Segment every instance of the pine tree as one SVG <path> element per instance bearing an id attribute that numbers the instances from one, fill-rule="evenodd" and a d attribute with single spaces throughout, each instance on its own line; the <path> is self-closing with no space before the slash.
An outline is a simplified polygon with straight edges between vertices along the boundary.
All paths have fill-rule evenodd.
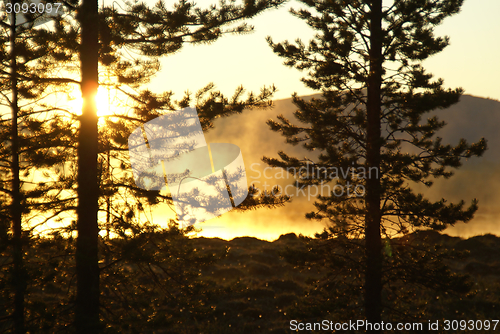
<path id="1" fill-rule="evenodd" d="M 117 160 L 122 159 L 126 144 L 123 140 L 131 129 L 158 115 L 158 111 L 187 106 L 192 99 L 189 95 L 177 103 L 170 99 L 170 93 L 157 97 L 146 91 L 136 96 L 129 94 L 138 104 L 136 117 L 124 117 L 118 119 L 128 119 L 130 123 L 116 122 L 111 135 L 102 130 L 99 136 L 94 98 L 99 82 L 97 71 L 99 64 L 108 68 L 117 79 L 115 86 L 120 88 L 124 85 L 136 87 L 147 81 L 147 77 L 157 70 L 157 60 L 135 59 L 131 61 L 123 59 L 122 49 L 131 45 L 152 58 L 179 50 L 183 42 L 200 43 L 213 41 L 227 33 L 249 32 L 252 28 L 244 24 L 228 29 L 223 28 L 236 21 L 253 16 L 270 7 L 278 5 L 283 1 L 269 1 L 249 2 L 239 6 L 223 3 L 219 9 L 199 10 L 192 5 L 184 2 L 170 11 L 161 3 L 152 9 L 139 4 L 127 7 L 128 12 L 106 9 L 98 16 L 96 2 L 84 1 L 80 7 L 74 0 L 63 3 L 69 8 L 69 14 L 64 17 L 54 17 L 49 27 L 37 29 L 30 46 L 20 50 L 24 52 L 42 52 L 45 57 L 38 56 L 37 66 L 23 69 L 22 78 L 28 83 L 24 93 L 49 85 L 57 87 L 73 84 L 80 85 L 84 102 L 82 116 L 71 118 L 80 121 L 79 130 L 64 124 L 64 137 L 78 136 L 78 143 L 67 141 L 62 143 L 60 135 L 54 143 L 35 144 L 27 141 L 26 145 L 50 151 L 62 146 L 66 148 L 66 157 L 78 150 L 77 176 L 78 220 L 76 227 L 78 234 L 76 254 L 77 270 L 77 282 L 75 322 L 77 331 L 84 333 L 100 331 L 99 308 L 98 221 L 99 197 L 117 194 L 116 188 L 129 189 L 132 183 L 130 179 L 120 183 L 106 184 L 102 182 L 107 176 L 103 174 L 102 153 L 116 151 Z M 258 97 L 251 94 L 242 102 L 243 89 L 238 89 L 232 99 L 227 99 L 210 84 L 199 92 L 196 98 L 204 128 L 210 128 L 212 118 L 241 112 L 245 107 L 266 107 L 274 89 L 264 89 Z M 41 198 L 34 207 L 51 214 L 46 220 L 56 218 L 61 213 L 75 209 L 75 197 L 71 196 L 57 200 L 50 195 L 50 187 L 41 183 L 30 195 Z M 65 177 L 65 170 L 72 170 L 72 162 L 70 158 L 60 170 L 58 189 L 64 191 L 66 196 L 75 189 L 74 177 Z M 134 188 L 135 193 L 146 199 L 147 204 L 155 204 L 159 196 Z M 72 76 L 71 65 L 77 59 L 75 55 L 80 56 L 81 66 L 76 69 L 82 76 L 81 81 Z M 134 206 L 127 207 L 127 202 L 124 206 L 116 205 L 115 216 L 133 213 Z M 32 134 L 44 135 L 43 131 L 57 128 L 57 122 L 52 122 L 47 128 L 38 123 L 38 131 L 30 129 Z M 71 64 L 58 74 L 49 72 L 50 65 Z M 38 106 L 47 107 L 47 111 L 68 113 L 68 111 L 38 101 Z M 34 152 L 28 156 L 34 161 L 42 162 L 40 152 Z M 261 203 L 257 197 L 251 205 L 272 204 L 267 198 Z M 142 204 L 138 201 L 135 208 L 139 208 Z M 55 159 L 53 165 L 62 161 Z M 131 224 L 128 218 L 126 224 Z"/>
<path id="2" fill-rule="evenodd" d="M 98 181 L 98 138 L 96 106 L 93 98 L 96 94 L 99 83 L 98 72 L 99 53 L 106 56 L 100 59 L 109 64 L 118 60 L 116 56 L 119 48 L 130 46 L 137 48 L 146 56 L 159 56 L 178 51 L 185 42 L 200 43 L 214 41 L 225 33 L 240 33 L 250 31 L 251 27 L 243 24 L 231 29 L 223 29 L 230 23 L 256 15 L 266 9 L 280 4 L 282 0 L 272 1 L 245 2 L 242 6 L 237 6 L 234 2 L 226 3 L 221 1 L 220 8 L 212 7 L 207 10 L 202 10 L 187 2 L 182 1 L 175 5 L 173 11 L 168 9 L 166 3 L 160 2 L 151 9 L 141 3 L 128 5 L 124 13 L 114 9 L 104 10 L 106 24 L 94 24 L 99 21 L 97 0 L 84 0 L 78 11 L 77 19 L 81 25 L 82 31 L 80 50 L 82 80 L 81 86 L 84 103 L 81 116 L 78 146 L 78 218 L 77 227 L 78 233 L 76 257 L 77 267 L 76 328 L 79 333 L 99 332 L 99 278 L 98 255 L 98 202 L 99 198 Z M 103 43 L 104 47 L 99 48 L 99 35 Z"/>
<path id="3" fill-rule="evenodd" d="M 97 159 L 98 153 L 98 121 L 95 97 L 98 89 L 98 52 L 99 48 L 98 33 L 98 5 L 97 0 L 83 0 L 82 4 L 78 11 L 78 17 L 81 27 L 81 40 L 79 52 L 81 71 L 81 88 L 83 103 L 79 129 L 78 144 L 78 168 L 77 177 L 78 191 L 77 226 L 78 236 L 76 246 L 76 261 L 77 291 L 75 307 L 75 324 L 77 333 L 100 333 L 99 308 L 99 292 L 98 239 L 99 230 L 97 222 L 99 191 L 97 175 L 98 163 Z"/>
<path id="4" fill-rule="evenodd" d="M 27 329 L 25 315 L 25 299 L 27 288 L 30 283 L 24 255 L 28 248 L 31 235 L 22 224 L 40 213 L 40 205 L 43 201 L 46 208 L 54 209 L 54 203 L 60 199 L 57 195 L 47 194 L 58 187 L 53 184 L 46 184 L 40 187 L 29 183 L 29 174 L 60 164 L 68 157 L 57 151 L 57 147 L 72 135 L 64 130 L 59 116 L 47 122 L 39 116 L 50 112 L 36 105 L 39 101 L 54 92 L 49 92 L 43 78 L 56 67 L 60 69 L 60 64 L 53 64 L 40 68 L 39 63 L 41 57 L 49 57 L 53 51 L 43 43 L 39 44 L 38 31 L 32 28 L 38 20 L 44 19 L 42 15 L 29 18 L 21 23 L 17 22 L 18 16 L 13 12 L 6 17 L 2 17 L 0 37 L 2 46 L 0 56 L 2 72 L 0 88 L 2 99 L 0 105 L 10 110 L 10 118 L 1 109 L 2 129 L 9 127 L 9 131 L 2 131 L 2 141 L 0 172 L 2 193 L 10 213 L 2 212 L 2 220 L 11 220 L 11 240 L 6 236 L 5 243 L 10 245 L 12 265 L 10 281 L 13 288 L 13 309 L 11 315 L 14 333 L 24 333 Z M 10 312 L 10 307 L 5 310 Z"/>
<path id="5" fill-rule="evenodd" d="M 9 43 L 10 45 L 10 78 L 12 99 L 11 100 L 11 109 L 12 113 L 10 138 L 11 142 L 11 154 L 12 158 L 11 165 L 12 180 L 11 191 L 12 196 L 11 211 L 13 242 L 13 280 L 15 283 L 14 308 L 13 316 L 15 333 L 24 333 L 24 296 L 26 288 L 26 281 L 23 257 L 22 234 L 22 216 L 20 180 L 19 151 L 18 120 L 19 107 L 18 76 L 17 52 L 16 43 L 16 15 L 13 11 L 11 15 Z"/>
<path id="6" fill-rule="evenodd" d="M 383 239 L 421 229 L 442 230 L 460 221 L 468 222 L 478 208 L 475 199 L 468 208 L 462 202 L 455 204 L 441 200 L 433 203 L 411 188 L 417 183 L 430 187 L 434 178 L 451 176 L 463 159 L 481 155 L 487 147 L 485 139 L 470 145 L 463 139 L 455 146 L 445 144 L 435 134 L 446 124 L 435 116 L 424 119 L 431 112 L 448 107 L 459 101 L 462 89 L 443 89 L 443 79 L 434 80 L 422 67 L 421 62 L 444 49 L 449 43 L 448 38 L 434 36 L 434 28 L 446 18 L 459 12 L 463 1 L 450 0 L 426 1 L 417 0 L 395 1 L 385 7 L 382 0 L 361 1 L 357 0 L 302 0 L 309 8 L 291 12 L 319 32 L 307 46 L 299 40 L 294 43 L 273 43 L 269 37 L 269 42 L 275 53 L 286 59 L 285 64 L 308 72 L 308 77 L 302 80 L 307 86 L 322 92 L 322 97 L 305 100 L 293 95 L 293 101 L 298 108 L 294 115 L 302 125 L 295 125 L 282 116 L 277 116 L 281 122 L 269 121 L 272 130 L 283 133 L 289 143 L 296 145 L 300 143 L 308 150 L 321 152 L 309 158 L 297 159 L 279 151 L 280 158 L 263 158 L 269 165 L 299 172 L 297 186 L 312 186 L 323 187 L 315 205 L 317 210 L 306 216 L 312 219 L 329 219 L 331 226 L 325 233 L 327 238 L 335 237 L 336 241 L 362 239 L 360 246 L 364 249 L 363 280 L 365 317 L 370 323 L 381 323 L 383 306 L 382 300 L 384 260 Z M 334 170 L 348 172 L 345 177 Z"/>

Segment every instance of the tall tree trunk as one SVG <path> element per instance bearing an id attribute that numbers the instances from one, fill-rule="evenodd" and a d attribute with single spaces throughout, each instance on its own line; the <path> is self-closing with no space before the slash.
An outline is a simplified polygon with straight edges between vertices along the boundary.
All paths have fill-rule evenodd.
<path id="1" fill-rule="evenodd" d="M 97 175 L 98 142 L 97 115 L 95 98 L 98 86 L 98 27 L 97 23 L 98 5 L 97 0 L 83 0 L 79 15 L 81 27 L 81 44 L 80 54 L 82 79 L 81 84 L 83 103 L 78 142 L 78 207 L 77 212 L 78 216 L 77 227 L 78 235 L 76 249 L 76 260 L 77 290 L 75 314 L 75 322 L 77 333 L 86 334 L 99 332 L 100 328 L 99 321 L 99 278 L 98 255 L 98 225 L 97 221 L 99 189 Z"/>
<path id="2" fill-rule="evenodd" d="M 13 316 L 15 333 L 25 333 L 24 300 L 26 288 L 26 277 L 23 259 L 22 217 L 20 182 L 19 149 L 18 124 L 18 114 L 19 110 L 18 101 L 18 86 L 17 63 L 16 40 L 16 14 L 12 10 L 9 40 L 10 44 L 11 90 L 12 94 L 11 109 L 12 113 L 11 136 L 11 140 L 12 160 L 11 164 L 12 180 L 12 201 L 11 205 L 12 227 L 13 238 L 12 242 L 13 256 L 13 276 L 12 276 L 14 287 L 14 309 Z"/>
<path id="3" fill-rule="evenodd" d="M 380 324 L 382 308 L 381 294 L 382 290 L 382 274 L 381 233 L 380 229 L 381 221 L 381 190 L 380 179 L 369 174 L 366 183 L 366 195 L 365 238 L 366 260 L 365 285 L 365 313 L 367 321 Z M 382 13 L 382 0 L 373 0 L 371 6 L 370 29 L 370 71 L 367 90 L 368 97 L 367 104 L 367 137 L 366 160 L 367 168 L 376 167 L 380 178 L 381 122 L 380 124 L 381 106 L 382 59 L 382 31 L 381 27 Z"/>

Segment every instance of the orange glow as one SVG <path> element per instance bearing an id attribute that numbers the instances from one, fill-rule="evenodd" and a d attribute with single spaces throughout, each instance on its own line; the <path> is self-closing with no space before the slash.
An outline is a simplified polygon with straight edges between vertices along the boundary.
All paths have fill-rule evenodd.
<path id="1" fill-rule="evenodd" d="M 107 87 L 99 86 L 98 91 L 95 97 L 96 107 L 97 105 L 97 116 L 100 117 L 105 116 L 112 115 L 117 113 L 117 107 L 113 103 L 114 98 L 112 97 L 112 93 L 108 91 Z M 74 113 L 79 116 L 82 114 L 82 110 L 83 100 L 81 96 L 70 98 L 68 102 L 70 111 Z"/>

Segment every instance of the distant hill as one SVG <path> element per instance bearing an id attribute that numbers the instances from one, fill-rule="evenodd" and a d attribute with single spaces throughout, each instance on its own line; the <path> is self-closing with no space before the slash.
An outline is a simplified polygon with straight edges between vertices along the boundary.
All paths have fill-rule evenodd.
<path id="1" fill-rule="evenodd" d="M 299 291 L 309 277 L 317 277 L 322 268 L 317 268 L 308 275 L 299 275 L 293 267 L 283 259 L 282 252 L 287 248 L 301 248 L 304 244 L 304 239 L 293 233 L 288 233 L 271 242 L 252 237 L 238 237 L 228 241 L 222 239 L 201 237 L 191 239 L 195 247 L 200 250 L 213 252 L 228 248 L 227 256 L 202 274 L 222 281 L 241 280 L 263 280 L 267 282 L 271 280 L 276 280 L 283 282 L 288 279 L 296 282 L 288 284 L 295 291 Z M 493 276 L 500 280 L 500 237 L 490 234 L 481 235 L 466 239 L 452 236 L 433 231 L 419 231 L 402 238 L 393 240 L 404 240 L 410 244 L 415 240 L 423 241 L 426 245 L 433 246 L 437 245 L 462 252 L 463 257 L 450 262 L 451 267 L 460 273 L 474 275 L 478 277 Z"/>
<path id="2" fill-rule="evenodd" d="M 497 204 L 500 200 L 500 134 L 497 127 L 500 122 L 500 101 L 464 95 L 459 103 L 448 109 L 435 112 L 439 118 L 446 121 L 448 125 L 438 133 L 445 143 L 456 144 L 462 137 L 472 142 L 484 137 L 488 140 L 488 150 L 483 157 L 465 162 L 462 168 L 450 180 L 438 180 L 430 190 L 421 189 L 433 199 L 443 198 L 456 202 L 462 199 L 468 203 L 474 198 L 478 199 L 480 208 L 475 217 L 469 224 L 458 224 L 445 232 L 454 235 L 459 235 L 464 237 L 488 233 L 500 235 L 500 208 Z M 260 187 L 267 180 L 269 185 L 279 184 L 283 185 L 290 184 L 291 179 L 277 179 L 265 180 L 257 176 L 267 167 L 261 162 L 262 155 L 276 157 L 279 150 L 301 157 L 312 155 L 298 146 L 287 145 L 279 134 L 270 131 L 265 123 L 268 118 L 276 119 L 277 115 L 282 114 L 293 122 L 298 122 L 292 117 L 296 108 L 289 99 L 275 101 L 274 108 L 266 110 L 248 110 L 239 115 L 217 120 L 214 128 L 206 134 L 207 142 L 230 142 L 238 145 L 242 150 L 247 172 L 248 183 L 260 181 Z M 210 237 L 218 235 L 227 239 L 240 235 L 256 235 L 262 238 L 272 240 L 285 233 L 294 232 L 310 235 L 324 228 L 322 223 L 306 221 L 303 214 L 313 209 L 314 198 L 295 197 L 291 203 L 282 208 L 271 210 L 259 210 L 242 214 L 231 212 L 222 217 L 200 225 Z"/>

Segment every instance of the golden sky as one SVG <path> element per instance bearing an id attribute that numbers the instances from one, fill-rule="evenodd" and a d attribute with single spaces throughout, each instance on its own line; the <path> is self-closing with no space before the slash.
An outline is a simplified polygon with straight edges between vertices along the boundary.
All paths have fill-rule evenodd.
<path id="1" fill-rule="evenodd" d="M 171 90 L 180 96 L 185 90 L 195 91 L 213 81 L 224 94 L 231 95 L 236 87 L 242 84 L 250 90 L 257 91 L 263 85 L 275 84 L 279 91 L 276 95 L 277 99 L 288 98 L 294 91 L 302 95 L 309 95 L 315 93 L 303 85 L 300 79 L 305 74 L 283 65 L 283 59 L 274 54 L 265 40 L 266 36 L 271 36 L 276 43 L 285 40 L 292 41 L 300 37 L 306 43 L 314 33 L 303 21 L 291 15 L 288 11 L 291 7 L 298 8 L 302 5 L 296 1 L 292 1 L 277 9 L 271 9 L 248 22 L 256 27 L 253 33 L 245 35 L 229 35 L 209 45 L 187 46 L 176 54 L 164 58 L 161 70 L 151 84 L 156 90 Z M 448 18 L 436 30 L 436 35 L 448 35 L 452 43 L 442 52 L 425 61 L 424 66 L 428 71 L 445 80 L 445 86 L 452 88 L 463 87 L 466 94 L 500 100 L 500 21 L 497 16 L 500 11 L 500 0 L 466 0 L 459 14 Z M 209 0 L 195 1 L 201 7 L 214 2 Z"/>

